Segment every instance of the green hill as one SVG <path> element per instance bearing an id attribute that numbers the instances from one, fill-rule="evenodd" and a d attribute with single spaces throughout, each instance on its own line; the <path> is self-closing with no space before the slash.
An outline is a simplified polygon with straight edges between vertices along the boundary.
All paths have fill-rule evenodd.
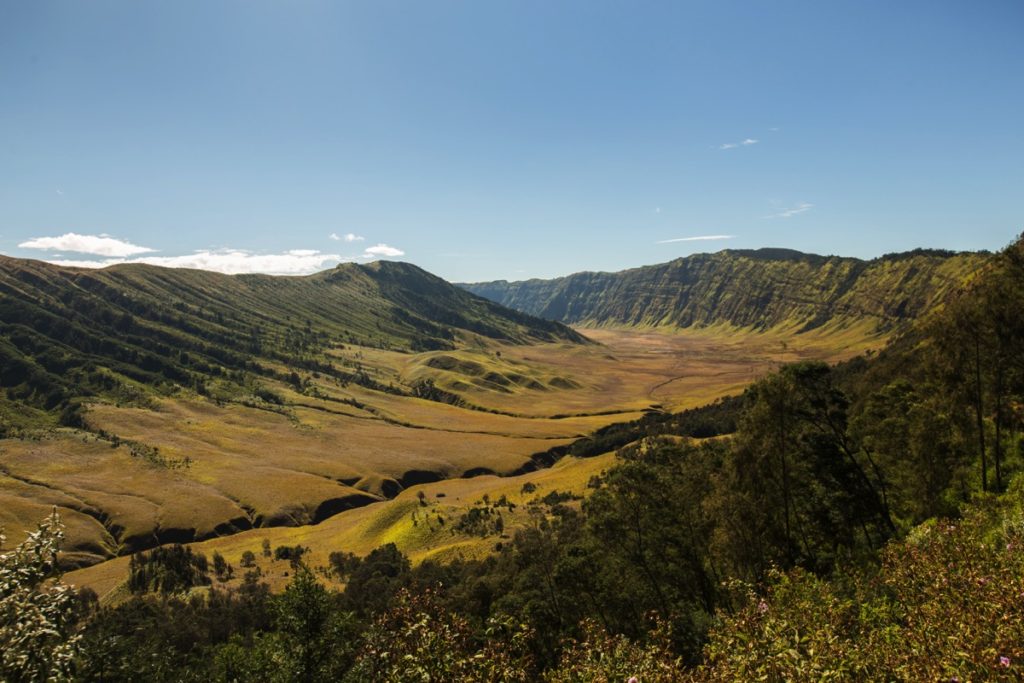
<path id="1" fill-rule="evenodd" d="M 592 326 L 704 327 L 720 323 L 759 330 L 781 327 L 800 333 L 828 325 L 843 326 L 868 323 L 878 334 L 892 331 L 937 305 L 951 288 L 958 286 L 987 258 L 984 254 L 922 250 L 885 256 L 872 260 L 808 254 L 784 249 L 726 250 L 711 254 L 697 254 L 665 263 L 612 273 L 584 272 L 550 280 L 500 281 L 461 285 L 467 290 L 522 312 L 565 323 Z"/>
<path id="2" fill-rule="evenodd" d="M 204 271 L 127 264 L 99 270 L 63 268 L 41 262 L 0 257 L 0 403 L 0 426 L 27 424 L 56 409 L 67 409 L 71 399 L 129 391 L 185 387 L 206 394 L 212 382 L 238 383 L 253 375 L 287 378 L 293 368 L 322 373 L 358 383 L 368 383 L 365 374 L 339 366 L 323 352 L 349 344 L 406 351 L 443 350 L 495 341 L 518 344 L 545 341 L 584 342 L 583 338 L 565 326 L 512 311 L 456 287 L 412 265 L 392 262 L 347 264 L 310 276 L 226 275 Z"/>

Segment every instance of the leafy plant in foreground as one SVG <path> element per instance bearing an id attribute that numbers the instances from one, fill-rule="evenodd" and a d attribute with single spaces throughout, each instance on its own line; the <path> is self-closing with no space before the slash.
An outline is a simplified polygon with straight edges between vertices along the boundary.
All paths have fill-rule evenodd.
<path id="1" fill-rule="evenodd" d="M 73 633 L 77 612 L 77 600 L 72 589 L 59 581 L 57 555 L 63 535 L 63 525 L 54 511 L 17 547 L 10 552 L 0 553 L 0 681 L 71 681 L 74 661 L 79 647 L 79 636 Z M 0 550 L 5 537 L 0 533 Z"/>

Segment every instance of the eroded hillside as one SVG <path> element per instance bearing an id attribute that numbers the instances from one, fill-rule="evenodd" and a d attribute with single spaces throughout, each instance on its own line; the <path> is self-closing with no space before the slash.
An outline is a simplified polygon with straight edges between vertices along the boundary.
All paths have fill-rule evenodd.
<path id="1" fill-rule="evenodd" d="M 757 330 L 782 328 L 799 333 L 826 326 L 837 328 L 860 325 L 872 333 L 889 333 L 932 309 L 984 262 L 986 255 L 918 250 L 871 260 L 815 255 L 780 249 L 729 250 L 680 258 L 667 263 L 613 273 L 584 272 L 550 280 L 498 281 L 462 285 L 469 291 L 515 309 L 544 318 L 582 326 L 638 326 L 691 328 L 723 324 Z"/>

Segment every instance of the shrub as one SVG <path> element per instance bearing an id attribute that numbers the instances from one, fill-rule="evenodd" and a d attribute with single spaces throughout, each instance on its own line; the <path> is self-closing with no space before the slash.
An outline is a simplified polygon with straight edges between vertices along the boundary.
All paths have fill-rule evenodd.
<path id="1" fill-rule="evenodd" d="M 870 580 L 861 580 L 845 596 L 836 582 L 830 584 L 803 571 L 775 573 L 762 595 L 750 590 L 744 607 L 712 629 L 698 680 L 716 681 L 735 680 L 1018 680 L 1024 657 L 1024 522 L 1018 515 L 1005 523 L 994 510 L 975 509 L 958 522 L 942 521 L 920 526 L 905 542 L 891 544 L 885 551 L 879 575 Z"/>
<path id="2" fill-rule="evenodd" d="M 128 587 L 131 592 L 138 593 L 157 591 L 165 594 L 181 591 L 186 591 L 192 587 L 210 585 L 210 580 L 207 575 L 209 567 L 205 554 L 195 553 L 189 548 L 179 544 L 159 547 L 147 553 L 135 553 L 130 559 Z"/>
<path id="3" fill-rule="evenodd" d="M 582 624 L 583 639 L 569 641 L 563 651 L 558 667 L 549 673 L 546 680 L 552 683 L 615 683 L 630 681 L 638 683 L 667 683 L 684 680 L 681 660 L 672 652 L 670 635 L 666 624 L 656 621 L 647 643 L 635 642 L 624 636 L 609 634 L 594 621 L 587 621 Z"/>
<path id="4" fill-rule="evenodd" d="M 74 660 L 79 650 L 79 636 L 72 634 L 77 608 L 77 600 L 73 589 L 59 581 L 57 555 L 63 536 L 63 526 L 55 510 L 14 550 L 0 554 L 0 680 L 19 681 L 71 681 Z M 0 533 L 0 550 L 5 537 Z"/>

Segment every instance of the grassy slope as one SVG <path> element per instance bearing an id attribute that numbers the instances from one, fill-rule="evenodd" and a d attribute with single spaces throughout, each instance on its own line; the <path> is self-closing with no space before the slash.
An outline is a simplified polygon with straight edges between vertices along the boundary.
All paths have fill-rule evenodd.
<path id="1" fill-rule="evenodd" d="M 572 343 L 578 338 L 557 325 L 524 327 L 528 320 L 468 297 L 477 322 L 464 320 L 451 339 L 410 331 L 402 314 L 378 329 L 379 314 L 366 326 L 361 312 L 331 313 L 323 298 L 336 287 L 380 313 L 381 301 L 399 301 L 402 306 L 425 305 L 436 319 L 453 324 L 432 302 L 451 288 L 410 266 L 349 267 L 310 278 L 238 277 L 157 269 L 123 268 L 115 277 L 143 278 L 133 285 L 140 300 L 172 302 L 187 323 L 221 325 L 220 287 L 232 288 L 235 317 L 268 316 L 252 338 L 262 368 L 259 374 L 203 374 L 206 397 L 182 390 L 153 392 L 154 385 L 104 367 L 119 382 L 116 394 L 93 397 L 86 415 L 89 426 L 118 438 L 102 440 L 75 430 L 35 431 L 30 439 L 0 441 L 0 521 L 14 538 L 55 503 L 71 523 L 72 548 L 84 562 L 160 542 L 192 540 L 239 532 L 250 526 L 309 524 L 331 517 L 345 508 L 388 498 L 421 481 L 487 471 L 510 474 L 529 460 L 529 456 L 614 422 L 632 419 L 653 405 L 679 411 L 736 391 L 780 363 L 805 358 L 839 360 L 881 345 L 889 334 L 870 320 L 831 319 L 809 331 L 792 322 L 759 332 L 726 322 L 669 334 L 664 327 L 646 331 L 587 330 L 601 345 Z M 358 512 L 365 523 L 354 527 L 344 546 L 316 550 L 371 548 L 379 539 L 374 528 L 397 507 L 379 502 Z M 150 319 L 142 315 L 130 324 L 176 334 L 185 342 L 231 350 L 208 341 L 206 327 L 196 333 L 158 307 Z M 463 398 L 462 407 L 381 391 L 389 385 L 407 388 L 426 378 Z M 299 367 L 299 385 L 282 380 L 289 370 L 310 359 L 344 371 L 319 373 Z M 266 286 L 297 303 L 269 313 Z M 561 473 L 579 488 L 589 477 L 588 464 Z M 281 406 L 254 397 L 256 386 L 271 390 L 282 402 Z M 422 353 L 399 351 L 426 340 L 443 348 Z M 85 272 L 46 273 L 47 277 L 69 278 L 77 288 Z M 477 552 L 491 542 L 466 538 L 464 546 Z M 86 319 L 73 305 L 65 312 L 73 323 Z M 504 332 L 490 330 L 494 317 L 506 327 Z M 481 479 L 493 492 L 505 485 Z M 480 336 L 485 332 L 503 336 L 505 341 Z M 358 383 L 342 373 L 361 373 Z M 338 516 L 356 520 L 355 510 Z"/>
<path id="2" fill-rule="evenodd" d="M 258 526 L 306 524 L 319 521 L 347 507 L 382 500 L 415 483 L 490 471 L 507 475 L 530 463 L 531 456 L 590 433 L 610 423 L 633 419 L 655 404 L 671 409 L 690 408 L 736 390 L 783 361 L 806 357 L 839 360 L 850 352 L 825 346 L 789 348 L 767 335 L 736 335 L 723 341 L 706 334 L 598 332 L 602 345 L 547 344 L 528 346 L 502 345 L 489 352 L 466 350 L 412 354 L 377 349 L 349 348 L 335 352 L 338 358 L 358 359 L 381 380 L 410 383 L 428 368 L 440 383 L 471 379 L 452 370 L 439 370 L 427 364 L 439 355 L 468 356 L 488 373 L 514 368 L 542 378 L 557 369 L 566 386 L 477 388 L 464 394 L 471 402 L 509 414 L 486 412 L 336 382 L 329 377 L 311 378 L 305 394 L 278 380 L 262 380 L 284 400 L 281 406 L 259 402 L 221 404 L 189 392 L 149 399 L 146 404 L 103 402 L 88 403 L 86 421 L 109 438 L 67 429 L 36 432 L 32 438 L 0 440 L 0 521 L 14 541 L 55 503 L 75 523 L 68 540 L 82 563 L 168 541 L 190 541 Z"/>
<path id="3" fill-rule="evenodd" d="M 484 345 L 495 340 L 513 343 L 554 341 L 583 342 L 581 337 L 564 326 L 517 313 L 471 295 L 409 264 L 384 262 L 365 265 L 347 264 L 309 277 L 229 276 L 210 272 L 136 265 L 117 266 L 97 271 L 60 268 L 45 263 L 0 257 L 0 387 L 0 420 L 10 428 L 46 425 L 46 415 L 76 396 L 102 395 L 117 397 L 184 385 L 208 393 L 215 382 L 231 395 L 228 385 L 244 384 L 245 376 L 305 368 L 362 381 L 357 365 L 335 365 L 326 354 L 330 349 L 352 344 L 370 347 L 418 350 Z"/>
<path id="4" fill-rule="evenodd" d="M 698 254 L 658 265 L 611 273 L 585 272 L 551 280 L 501 281 L 463 285 L 466 289 L 518 310 L 571 324 L 592 326 L 703 327 L 719 324 L 761 330 L 781 328 L 800 333 L 826 325 L 838 326 L 870 324 L 875 332 L 890 332 L 928 311 L 984 262 L 986 255 L 920 251 L 882 257 L 868 262 L 853 258 L 825 257 L 778 249 Z"/>
<path id="5" fill-rule="evenodd" d="M 517 507 L 513 510 L 501 509 L 505 525 L 504 539 L 509 538 L 519 528 L 536 522 L 535 515 L 544 511 L 543 506 L 532 509 L 528 504 L 554 491 L 580 496 L 585 494 L 587 481 L 613 465 L 614 454 L 585 459 L 565 458 L 552 467 L 513 477 L 482 476 L 470 479 L 456 479 L 417 486 L 406 490 L 393 500 L 344 512 L 316 526 L 263 528 L 193 544 L 194 550 L 208 554 L 219 552 L 238 569 L 242 553 L 252 551 L 265 578 L 275 589 L 288 583 L 289 563 L 263 557 L 261 551 L 263 539 L 267 539 L 273 548 L 282 545 L 302 545 L 311 549 L 306 561 L 312 566 L 327 566 L 330 551 L 344 551 L 364 555 L 385 543 L 394 543 L 415 561 L 480 557 L 503 539 L 501 535 L 492 533 L 482 537 L 458 532 L 453 529 L 461 514 L 471 507 L 481 505 L 486 494 L 493 502 L 504 496 Z M 116 599 L 126 577 L 128 558 L 123 557 L 69 573 L 65 578 L 70 584 L 93 587 L 100 595 Z M 536 488 L 532 491 L 523 491 L 528 482 Z M 242 571 L 237 571 L 236 585 L 241 579 Z M 424 504 L 417 496 L 424 495 Z"/>
<path id="6" fill-rule="evenodd" d="M 603 344 L 577 347 L 558 344 L 500 347 L 501 356 L 458 351 L 492 370 L 524 363 L 540 376 L 553 366 L 580 385 L 577 389 L 543 390 L 518 387 L 511 393 L 478 389 L 473 400 L 529 415 L 586 412 L 598 407 L 624 412 L 552 419 L 493 414 L 350 387 L 346 389 L 373 407 L 374 413 L 422 427 L 415 430 L 385 423 L 372 414 L 364 431 L 352 428 L 348 417 L 294 407 L 297 425 L 287 418 L 244 407 L 169 402 L 158 412 L 111 407 L 97 408 L 91 416 L 106 425 L 160 445 L 162 452 L 180 454 L 178 442 L 190 442 L 198 463 L 177 478 L 202 475 L 218 488 L 231 489 L 251 506 L 296 505 L 304 495 L 315 501 L 318 487 L 339 476 L 359 477 L 352 486 L 379 493 L 382 482 L 423 461 L 434 438 L 444 459 L 466 468 L 488 465 L 497 472 L 510 473 L 529 455 L 611 423 L 637 418 L 654 397 L 671 409 L 691 408 L 738 389 L 782 362 L 805 358 L 838 360 L 860 352 L 861 347 L 840 336 L 830 347 L 828 335 L 791 344 L 776 336 L 734 332 L 717 336 L 707 331 L 674 333 L 601 330 L 593 332 Z M 444 474 L 455 478 L 405 489 L 394 499 L 347 511 L 312 526 L 261 528 L 197 544 L 208 553 L 216 548 L 233 562 L 246 550 L 257 551 L 264 536 L 275 545 L 302 543 L 313 548 L 313 564 L 324 564 L 330 550 L 364 553 L 384 542 L 394 542 L 417 559 L 486 553 L 499 538 L 452 535 L 449 525 L 486 493 L 493 501 L 504 495 L 519 502 L 522 483 L 534 480 L 540 487 L 539 496 L 553 489 L 583 492 L 591 476 L 609 465 L 608 457 L 583 460 L 565 458 L 553 468 L 509 478 L 489 476 L 461 479 L 457 468 Z M 439 352 L 411 355 L 378 350 L 364 354 L 366 362 L 401 373 L 418 372 Z M 73 579 L 106 592 L 123 578 L 124 561 L 117 560 L 75 573 Z M 414 495 L 422 489 L 448 526 L 412 526 L 411 513 L 419 507 Z M 261 562 L 274 581 L 286 581 L 287 562 Z M 293 394 L 288 400 L 331 407 L 331 402 Z M 531 450 L 514 450 L 515 437 L 530 445 Z M 306 486 L 303 471 L 321 474 Z M 524 520 L 505 515 L 510 528 Z M 196 445 L 207 439 L 205 455 Z"/>

